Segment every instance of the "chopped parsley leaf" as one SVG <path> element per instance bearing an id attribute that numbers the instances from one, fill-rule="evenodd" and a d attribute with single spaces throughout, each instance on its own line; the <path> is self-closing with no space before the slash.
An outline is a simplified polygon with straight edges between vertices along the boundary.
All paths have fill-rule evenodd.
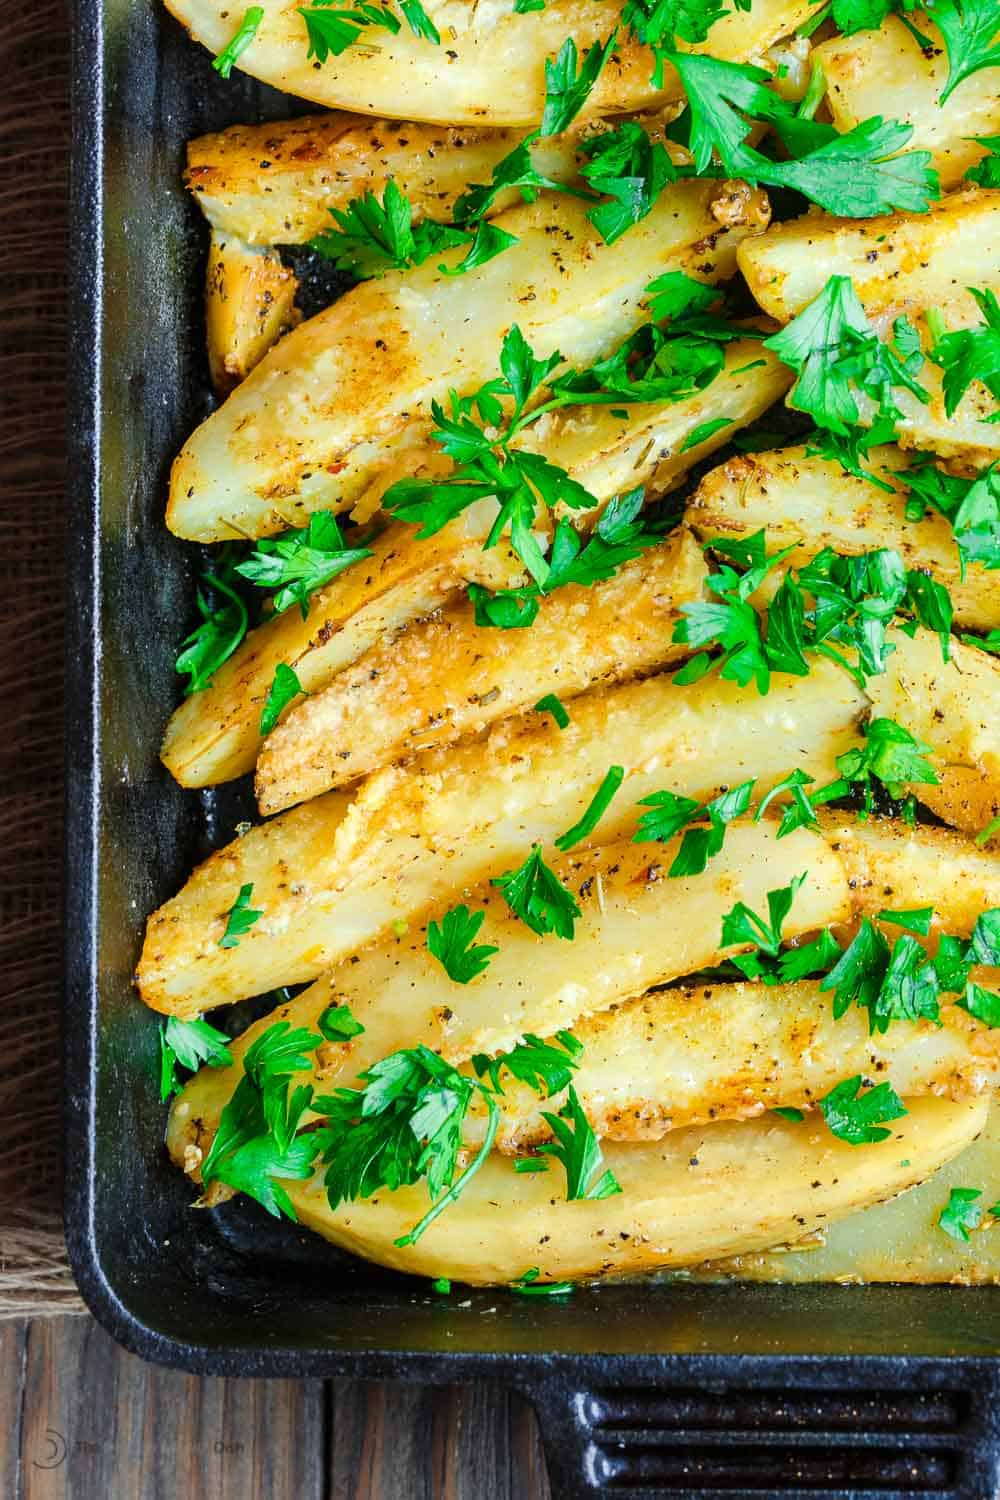
<path id="1" fill-rule="evenodd" d="M 254 884 L 250 882 L 241 887 L 234 903 L 227 914 L 227 924 L 223 935 L 217 946 L 228 949 L 238 946 L 240 938 L 248 932 L 263 914 L 263 909 L 254 910 L 250 908 Z"/>
<path id="2" fill-rule="evenodd" d="M 722 850 L 727 824 L 747 812 L 755 782 L 751 779 L 704 803 L 666 791 L 650 794 L 638 804 L 651 810 L 641 815 L 633 842 L 667 842 L 683 829 L 687 829 L 668 872 L 669 877 L 691 876 L 703 872 L 709 860 Z M 709 827 L 688 827 L 707 818 Z"/>
<path id="3" fill-rule="evenodd" d="M 276 667 L 275 672 L 260 719 L 259 731 L 262 736 L 266 736 L 273 730 L 285 708 L 299 695 L 307 695 L 293 669 L 285 663 L 279 663 Z"/>
<path id="4" fill-rule="evenodd" d="M 540 845 L 535 845 L 524 863 L 519 867 L 491 880 L 491 884 L 498 887 L 512 912 L 538 935 L 553 933 L 570 941 L 574 936 L 575 920 L 582 914 L 572 894 L 545 863 L 542 858 Z"/>
<path id="5" fill-rule="evenodd" d="M 541 698 L 533 707 L 536 712 L 549 713 L 561 731 L 569 725 L 570 717 L 565 707 L 555 694 L 550 693 Z"/>
<path id="6" fill-rule="evenodd" d="M 539 1093 L 551 1097 L 569 1086 L 584 1046 L 569 1031 L 557 1032 L 554 1042 L 548 1042 L 529 1032 L 509 1051 L 493 1058 L 477 1053 L 470 1059 L 476 1075 L 481 1079 L 487 1075 L 495 1092 L 503 1093 L 501 1078 L 504 1070 Z"/>
<path id="7" fill-rule="evenodd" d="M 325 1008 L 318 1018 L 316 1024 L 324 1039 L 331 1042 L 344 1042 L 364 1033 L 365 1028 L 353 1015 L 347 1004 L 331 1005 Z"/>
<path id="8" fill-rule="evenodd" d="M 566 852 L 591 834 L 607 809 L 624 778 L 624 767 L 615 764 L 607 772 L 590 803 L 576 824 L 555 841 L 556 847 Z"/>
<path id="9" fill-rule="evenodd" d="M 968 1243 L 970 1239 L 969 1231 L 979 1228 L 982 1219 L 983 1209 L 979 1201 L 983 1194 L 983 1189 L 961 1188 L 952 1187 L 949 1192 L 949 1198 L 938 1219 L 938 1226 L 952 1238 L 960 1242 Z"/>
<path id="10" fill-rule="evenodd" d="M 883 1123 L 901 1118 L 907 1114 L 904 1104 L 887 1081 L 862 1092 L 862 1077 L 858 1074 L 839 1083 L 824 1097 L 817 1102 L 831 1133 L 853 1145 L 876 1143 L 888 1138 L 892 1132 L 883 1127 Z"/>
<path id="11" fill-rule="evenodd" d="M 602 1199 L 621 1193 L 621 1188 L 611 1169 L 601 1170 L 604 1163 L 599 1143 L 582 1107 L 573 1084 L 568 1087 L 566 1104 L 558 1114 L 542 1111 L 542 1116 L 552 1129 L 555 1140 L 539 1147 L 540 1152 L 553 1156 L 561 1162 L 566 1174 L 568 1201 Z"/>
<path id="12" fill-rule="evenodd" d="M 450 979 L 455 983 L 467 984 L 488 968 L 490 960 L 499 950 L 496 946 L 474 943 L 485 918 L 485 911 L 472 912 L 462 903 L 445 912 L 440 922 L 430 921 L 427 927 L 427 947 L 432 956 L 439 961 Z"/>

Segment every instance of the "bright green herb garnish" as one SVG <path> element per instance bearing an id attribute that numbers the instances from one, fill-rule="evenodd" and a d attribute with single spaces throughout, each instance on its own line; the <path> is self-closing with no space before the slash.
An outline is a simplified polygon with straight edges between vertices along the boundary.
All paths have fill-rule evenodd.
<path id="1" fill-rule="evenodd" d="M 227 914 L 227 923 L 223 936 L 219 941 L 218 947 L 229 949 L 238 946 L 240 938 L 250 930 L 263 914 L 263 909 L 253 910 L 250 906 L 253 890 L 252 882 L 241 887 L 234 903 Z"/>

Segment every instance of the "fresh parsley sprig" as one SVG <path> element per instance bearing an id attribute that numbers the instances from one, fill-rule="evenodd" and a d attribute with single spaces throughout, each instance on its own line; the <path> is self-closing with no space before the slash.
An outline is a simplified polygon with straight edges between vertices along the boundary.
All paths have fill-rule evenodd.
<path id="1" fill-rule="evenodd" d="M 595 42 L 585 53 L 583 59 L 579 59 L 575 41 L 571 37 L 565 40 L 554 60 L 545 59 L 545 102 L 539 132 L 543 137 L 560 134 L 569 128 L 585 105 L 609 58 L 617 48 L 617 31 L 615 28 L 605 42 Z"/>
<path id="2" fill-rule="evenodd" d="M 331 56 L 340 56 L 352 46 L 359 43 L 377 51 L 377 45 L 369 41 L 367 33 L 370 28 L 382 29 L 397 35 L 401 29 L 401 22 L 391 7 L 360 0 L 348 7 L 338 6 L 336 0 L 314 0 L 313 6 L 298 8 L 305 22 L 308 42 L 307 56 L 321 65 Z M 399 7 L 413 35 L 439 45 L 441 35 L 419 0 L 399 0 Z"/>
<path id="3" fill-rule="evenodd" d="M 749 979 L 772 985 L 790 983 L 826 971 L 840 953 L 840 946 L 829 932 L 823 932 L 811 943 L 793 948 L 783 949 L 783 928 L 793 906 L 796 893 L 807 878 L 807 871 L 791 879 L 790 885 L 767 892 L 767 917 L 755 912 L 743 902 L 737 902 L 723 918 L 721 938 L 722 946 L 749 946 L 750 951 L 733 954 L 731 962 Z"/>
<path id="4" fill-rule="evenodd" d="M 698 874 L 704 871 L 710 859 L 722 850 L 727 825 L 748 811 L 755 782 L 751 779 L 723 792 L 705 803 L 667 791 L 660 791 L 641 799 L 639 806 L 651 809 L 640 816 L 633 842 L 665 842 L 675 837 L 682 829 L 686 829 L 677 853 L 668 871 L 668 876 L 674 878 Z M 701 823 L 708 819 L 708 827 L 688 825 Z"/>
<path id="5" fill-rule="evenodd" d="M 495 1092 L 503 1094 L 502 1078 L 505 1071 L 537 1092 L 551 1097 L 568 1087 L 579 1064 L 584 1045 L 567 1030 L 559 1030 L 551 1043 L 528 1032 L 510 1051 L 493 1058 L 480 1054 L 474 1054 L 470 1061 L 478 1078 L 488 1077 Z"/>
<path id="6" fill-rule="evenodd" d="M 799 769 L 776 786 L 760 804 L 756 816 L 760 818 L 770 801 L 780 791 L 789 790 L 793 799 L 784 810 L 777 837 L 784 837 L 800 826 L 818 827 L 817 808 L 840 798 L 861 793 L 864 801 L 858 817 L 867 818 L 874 809 L 876 782 L 881 784 L 892 798 L 899 801 L 907 784 L 937 785 L 940 780 L 927 756 L 934 753 L 932 747 L 914 737 L 909 731 L 891 719 L 877 718 L 868 721 L 863 730 L 864 743 L 840 754 L 836 760 L 838 777 L 812 792 L 813 778 Z"/>
<path id="7" fill-rule="evenodd" d="M 933 337 L 929 358 L 942 369 L 946 414 L 951 418 L 967 390 L 976 382 L 982 383 L 996 401 L 1000 403 L 1000 301 L 991 289 L 968 288 L 983 314 L 983 322 L 976 328 L 946 332 L 940 313 L 933 309 L 926 314 L 926 320 Z M 1000 408 L 983 420 L 989 423 L 1000 422 Z"/>
<path id="8" fill-rule="evenodd" d="M 430 436 L 454 462 L 452 474 L 442 480 L 404 479 L 388 487 L 382 505 L 399 519 L 419 524 L 418 538 L 430 537 L 478 500 L 495 496 L 500 508 L 484 545 L 493 547 L 509 529 L 510 543 L 538 587 L 547 592 L 565 583 L 590 583 L 610 576 L 620 565 L 659 539 L 660 534 L 637 520 L 643 493 L 637 489 L 608 505 L 591 542 L 584 548 L 569 522 L 558 524 L 548 561 L 533 530 L 539 508 L 598 509 L 599 501 L 563 469 L 515 445 L 519 434 L 546 414 L 569 406 L 682 400 L 711 383 L 724 366 L 724 344 L 744 333 L 708 312 L 719 292 L 678 271 L 659 277 L 647 288 L 653 322 L 640 327 L 613 355 L 587 369 L 555 373 L 564 362 L 558 351 L 538 359 L 515 323 L 504 339 L 499 358 L 501 374 L 465 397 L 452 390 L 447 409 L 436 400 L 430 405 L 435 424 Z M 500 595 L 472 592 L 480 621 L 507 628 L 532 622 L 531 594 L 505 591 Z"/>
<path id="9" fill-rule="evenodd" d="M 182 1087 L 176 1076 L 177 1065 L 190 1072 L 196 1071 L 203 1063 L 216 1068 L 230 1065 L 233 1061 L 229 1046 L 229 1037 L 199 1017 L 190 1021 L 171 1015 L 160 1028 L 160 1101 L 166 1101 Z"/>
<path id="10" fill-rule="evenodd" d="M 754 183 L 795 189 L 829 212 L 852 217 L 867 217 L 895 211 L 924 213 L 941 192 L 929 151 L 900 152 L 914 132 L 910 125 L 873 116 L 844 133 L 806 117 L 767 86 L 772 75 L 760 68 L 696 54 L 671 52 L 665 55 L 681 77 L 690 111 L 690 148 L 698 174 L 711 172 L 716 152 L 725 173 Z M 794 159 L 774 161 L 746 143 L 753 119 L 771 124 Z"/>
<path id="11" fill-rule="evenodd" d="M 781 331 L 763 342 L 798 375 L 787 404 L 811 416 L 818 426 L 845 436 L 859 424 L 860 412 L 856 398 L 859 392 L 876 403 L 879 417 L 899 420 L 901 413 L 892 398 L 895 389 L 905 389 L 925 405 L 930 397 L 917 378 L 924 364 L 918 333 L 903 316 L 895 320 L 893 341 L 882 341 L 869 321 L 850 278 L 842 275 L 831 276 L 819 295 Z"/>
<path id="12" fill-rule="evenodd" d="M 587 216 L 607 244 L 613 244 L 630 228 L 649 215 L 665 186 L 677 180 L 679 174 L 662 142 L 653 142 L 647 132 L 635 121 L 627 121 L 616 128 L 582 142 L 577 150 L 586 159 L 579 172 L 592 189 L 609 199 L 589 210 Z"/>
<path id="13" fill-rule="evenodd" d="M 986 149 L 987 154 L 965 173 L 965 179 L 987 189 L 1000 189 L 1000 135 L 993 136 L 973 137 L 971 139 Z"/>
<path id="14" fill-rule="evenodd" d="M 538 360 L 516 323 L 505 338 L 499 356 L 500 375 L 465 397 L 451 391 L 447 409 L 432 401 L 433 438 L 455 465 L 445 480 L 406 479 L 390 485 L 381 502 L 398 519 L 418 523 L 418 537 L 430 537 L 477 500 L 496 496 L 500 510 L 483 546 L 492 547 L 509 530 L 511 545 L 542 592 L 567 583 L 591 583 L 609 576 L 623 563 L 660 539 L 661 531 L 639 522 L 642 490 L 634 490 L 609 504 L 585 547 L 567 519 L 558 524 L 547 560 L 534 529 L 539 507 L 598 508 L 598 499 L 555 463 L 515 446 L 517 437 L 545 414 L 567 407 L 653 401 L 682 401 L 712 383 L 724 366 L 726 343 L 745 334 L 708 311 L 718 299 L 718 291 L 679 272 L 670 272 L 648 285 L 649 308 L 655 321 L 639 328 L 613 355 L 588 369 L 555 375 L 563 361 L 558 351 Z M 479 587 L 470 593 L 477 609 L 477 622 L 509 628 L 530 624 L 536 612 L 530 591 L 506 591 L 491 595 Z"/>
<path id="15" fill-rule="evenodd" d="M 217 1180 L 251 1196 L 276 1218 L 283 1214 L 294 1220 L 297 1216 L 281 1180 L 305 1180 L 311 1175 L 318 1144 L 310 1133 L 298 1135 L 302 1118 L 312 1101 L 312 1085 L 291 1086 L 294 1074 L 312 1067 L 312 1055 L 324 1037 L 281 1020 L 266 1029 L 247 1050 L 243 1059 L 244 1074 L 223 1110 L 216 1134 L 201 1167 L 204 1184 Z"/>
<path id="16" fill-rule="evenodd" d="M 904 476 L 909 492 L 906 513 L 908 519 L 919 520 L 930 507 L 946 517 L 952 526 L 963 576 L 969 564 L 992 570 L 1000 569 L 1000 465 L 994 464 L 974 479 L 953 476 L 928 461 L 909 468 Z"/>
<path id="17" fill-rule="evenodd" d="M 369 547 L 349 547 L 345 542 L 335 515 L 327 510 L 312 513 L 307 527 L 289 531 L 277 537 L 259 539 L 249 557 L 235 568 L 236 572 L 261 588 L 277 590 L 271 601 L 273 613 L 281 613 L 296 603 L 300 606 L 303 618 L 307 618 L 310 596 L 355 563 L 373 555 Z"/>
<path id="18" fill-rule="evenodd" d="M 249 620 L 246 604 L 235 587 L 236 553 L 230 548 L 223 548 L 214 569 L 206 569 L 199 581 L 196 593 L 196 605 L 202 621 L 183 641 L 176 663 L 176 671 L 189 677 L 185 690 L 185 696 L 202 691 L 211 686 L 213 676 L 241 644 L 247 632 Z M 218 604 L 213 602 L 213 595 L 222 597 Z"/>
<path id="19" fill-rule="evenodd" d="M 742 574 L 727 562 L 705 580 L 714 600 L 684 603 L 673 631 L 674 642 L 695 648 L 692 657 L 673 677 L 681 685 L 697 681 L 712 671 L 745 687 L 753 681 L 762 696 L 770 691 L 772 672 L 808 676 L 811 656 L 826 656 L 851 674 L 862 688 L 869 677 L 883 673 L 893 648 L 886 632 L 897 617 L 932 629 L 940 638 L 943 658 L 947 661 L 954 606 L 946 587 L 919 570 L 907 569 L 901 555 L 892 548 L 843 557 L 827 547 L 799 571 L 789 569 L 768 605 L 758 612 L 749 601 L 768 575 L 794 550 L 794 544 L 770 555 L 766 549 L 766 532 L 762 529 L 743 539 L 712 538 L 706 546 L 744 568 Z M 722 647 L 716 656 L 708 648 Z"/>
<path id="20" fill-rule="evenodd" d="M 509 1052 L 492 1059 L 478 1055 L 473 1060 L 474 1077 L 459 1071 L 423 1045 L 393 1053 L 359 1076 L 363 1089 L 341 1088 L 314 1101 L 314 1109 L 324 1117 L 318 1133 L 328 1198 L 334 1209 L 341 1201 L 367 1197 L 384 1186 L 392 1190 L 425 1179 L 433 1203 L 420 1222 L 394 1243 L 401 1247 L 412 1245 L 465 1188 L 487 1158 L 495 1140 L 500 1116 L 497 1102 L 505 1070 L 541 1094 L 551 1094 L 568 1086 L 582 1047 L 569 1033 L 559 1032 L 554 1045 L 528 1035 Z M 592 1179 L 601 1159 L 596 1137 L 570 1085 L 572 1124 L 567 1128 L 560 1117 L 556 1144 L 548 1148 L 567 1164 L 567 1196 L 604 1196 L 618 1188 L 607 1184 L 608 1172 L 595 1184 Z M 484 1101 L 488 1118 L 483 1142 L 472 1161 L 458 1174 L 463 1125 L 474 1098 Z M 561 1129 L 569 1131 L 566 1145 Z"/>
<path id="21" fill-rule="evenodd" d="M 426 219 L 414 223 L 412 203 L 399 189 L 394 179 L 389 178 L 380 201 L 372 191 L 350 200 L 345 209 L 331 208 L 329 212 L 336 227 L 326 229 L 309 241 L 309 247 L 341 269 L 350 271 L 358 280 L 381 275 L 387 271 L 412 268 L 449 248 L 474 242 L 475 231 Z M 515 241 L 514 237 L 498 230 L 494 254 Z"/>
<path id="22" fill-rule="evenodd" d="M 604 509 L 590 537 L 584 542 L 573 524 L 563 517 L 558 521 L 553 534 L 544 584 L 533 583 L 492 593 L 481 585 L 469 584 L 468 592 L 477 626 L 507 629 L 528 627 L 534 623 L 543 597 L 566 585 L 587 587 L 610 578 L 627 562 L 663 540 L 663 527 L 658 523 L 650 523 L 641 514 L 645 492 L 639 488 L 625 495 L 613 498 Z"/>
<path id="23" fill-rule="evenodd" d="M 315 1100 L 314 1109 L 325 1118 L 319 1132 L 328 1201 L 333 1209 L 344 1201 L 369 1197 L 383 1186 L 393 1190 L 425 1179 L 433 1203 L 416 1226 L 394 1242 L 401 1247 L 414 1244 L 450 1203 L 455 1201 L 484 1163 L 493 1147 L 500 1116 L 493 1092 L 422 1045 L 392 1053 L 360 1075 L 361 1089 L 340 1088 Z M 475 1095 L 485 1100 L 489 1116 L 483 1143 L 473 1160 L 457 1175 L 463 1123 Z"/>
<path id="24" fill-rule="evenodd" d="M 995 1219 L 1000 1218 L 1000 1202 L 989 1208 L 984 1208 L 980 1201 L 983 1196 L 984 1189 L 953 1187 L 949 1190 L 949 1199 L 938 1217 L 938 1225 L 948 1235 L 961 1243 L 969 1243 L 970 1232 L 980 1228 L 984 1213 Z"/>
<path id="25" fill-rule="evenodd" d="M 276 726 L 285 708 L 299 695 L 308 696 L 293 668 L 285 663 L 279 663 L 276 668 L 261 715 L 259 727 L 260 734 L 266 737 Z"/>
<path id="26" fill-rule="evenodd" d="M 563 939 L 572 940 L 575 932 L 575 921 L 582 913 L 573 895 L 543 859 L 540 845 L 535 845 L 522 865 L 491 880 L 491 884 L 497 886 L 511 911 L 539 936 L 554 933 Z"/>

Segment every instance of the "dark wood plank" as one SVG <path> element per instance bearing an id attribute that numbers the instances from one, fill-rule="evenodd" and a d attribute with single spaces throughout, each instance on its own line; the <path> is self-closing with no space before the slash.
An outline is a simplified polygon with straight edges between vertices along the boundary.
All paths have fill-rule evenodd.
<path id="1" fill-rule="evenodd" d="M 1 1325 L 3 1369 L 15 1371 L 20 1400 L 5 1392 L 0 1414 L 12 1413 L 0 1433 L 14 1451 L 14 1483 L 2 1492 L 14 1500 L 247 1500 L 325 1500 L 326 1478 L 324 1389 L 321 1382 L 202 1379 L 150 1366 L 121 1350 L 90 1318 L 37 1319 L 27 1324 Z M 0 1476 L 11 1471 L 10 1455 L 0 1461 Z"/>
<path id="2" fill-rule="evenodd" d="M 533 1410 L 520 1398 L 502 1387 L 483 1382 L 472 1386 L 433 1387 L 340 1380 L 333 1382 L 330 1500 L 547 1500 L 549 1493 L 537 1424 Z"/>
<path id="3" fill-rule="evenodd" d="M 0 1494 L 7 1500 L 353 1500 L 548 1500 L 549 1493 L 537 1425 L 531 1407 L 502 1387 L 491 1383 L 440 1387 L 342 1380 L 329 1383 L 201 1379 L 147 1365 L 118 1348 L 91 1319 L 69 1317 L 0 1323 Z"/>

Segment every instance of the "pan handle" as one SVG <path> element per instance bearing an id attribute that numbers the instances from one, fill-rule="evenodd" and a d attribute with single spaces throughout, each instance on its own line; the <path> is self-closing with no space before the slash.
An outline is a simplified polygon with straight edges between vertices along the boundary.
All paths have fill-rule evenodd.
<path id="1" fill-rule="evenodd" d="M 895 1499 L 991 1500 L 1000 1493 L 1000 1427 L 992 1378 L 976 1389 L 920 1388 L 912 1378 L 877 1390 L 849 1378 L 833 1387 L 800 1383 L 786 1365 L 774 1384 L 740 1388 L 713 1384 L 703 1387 L 639 1384 L 581 1391 L 562 1379 L 556 1364 L 545 1379 L 520 1387 L 538 1414 L 553 1500 L 582 1500 L 606 1494 L 617 1500 L 749 1500 L 749 1496 L 793 1500 L 879 1500 L 891 1493 Z"/>

